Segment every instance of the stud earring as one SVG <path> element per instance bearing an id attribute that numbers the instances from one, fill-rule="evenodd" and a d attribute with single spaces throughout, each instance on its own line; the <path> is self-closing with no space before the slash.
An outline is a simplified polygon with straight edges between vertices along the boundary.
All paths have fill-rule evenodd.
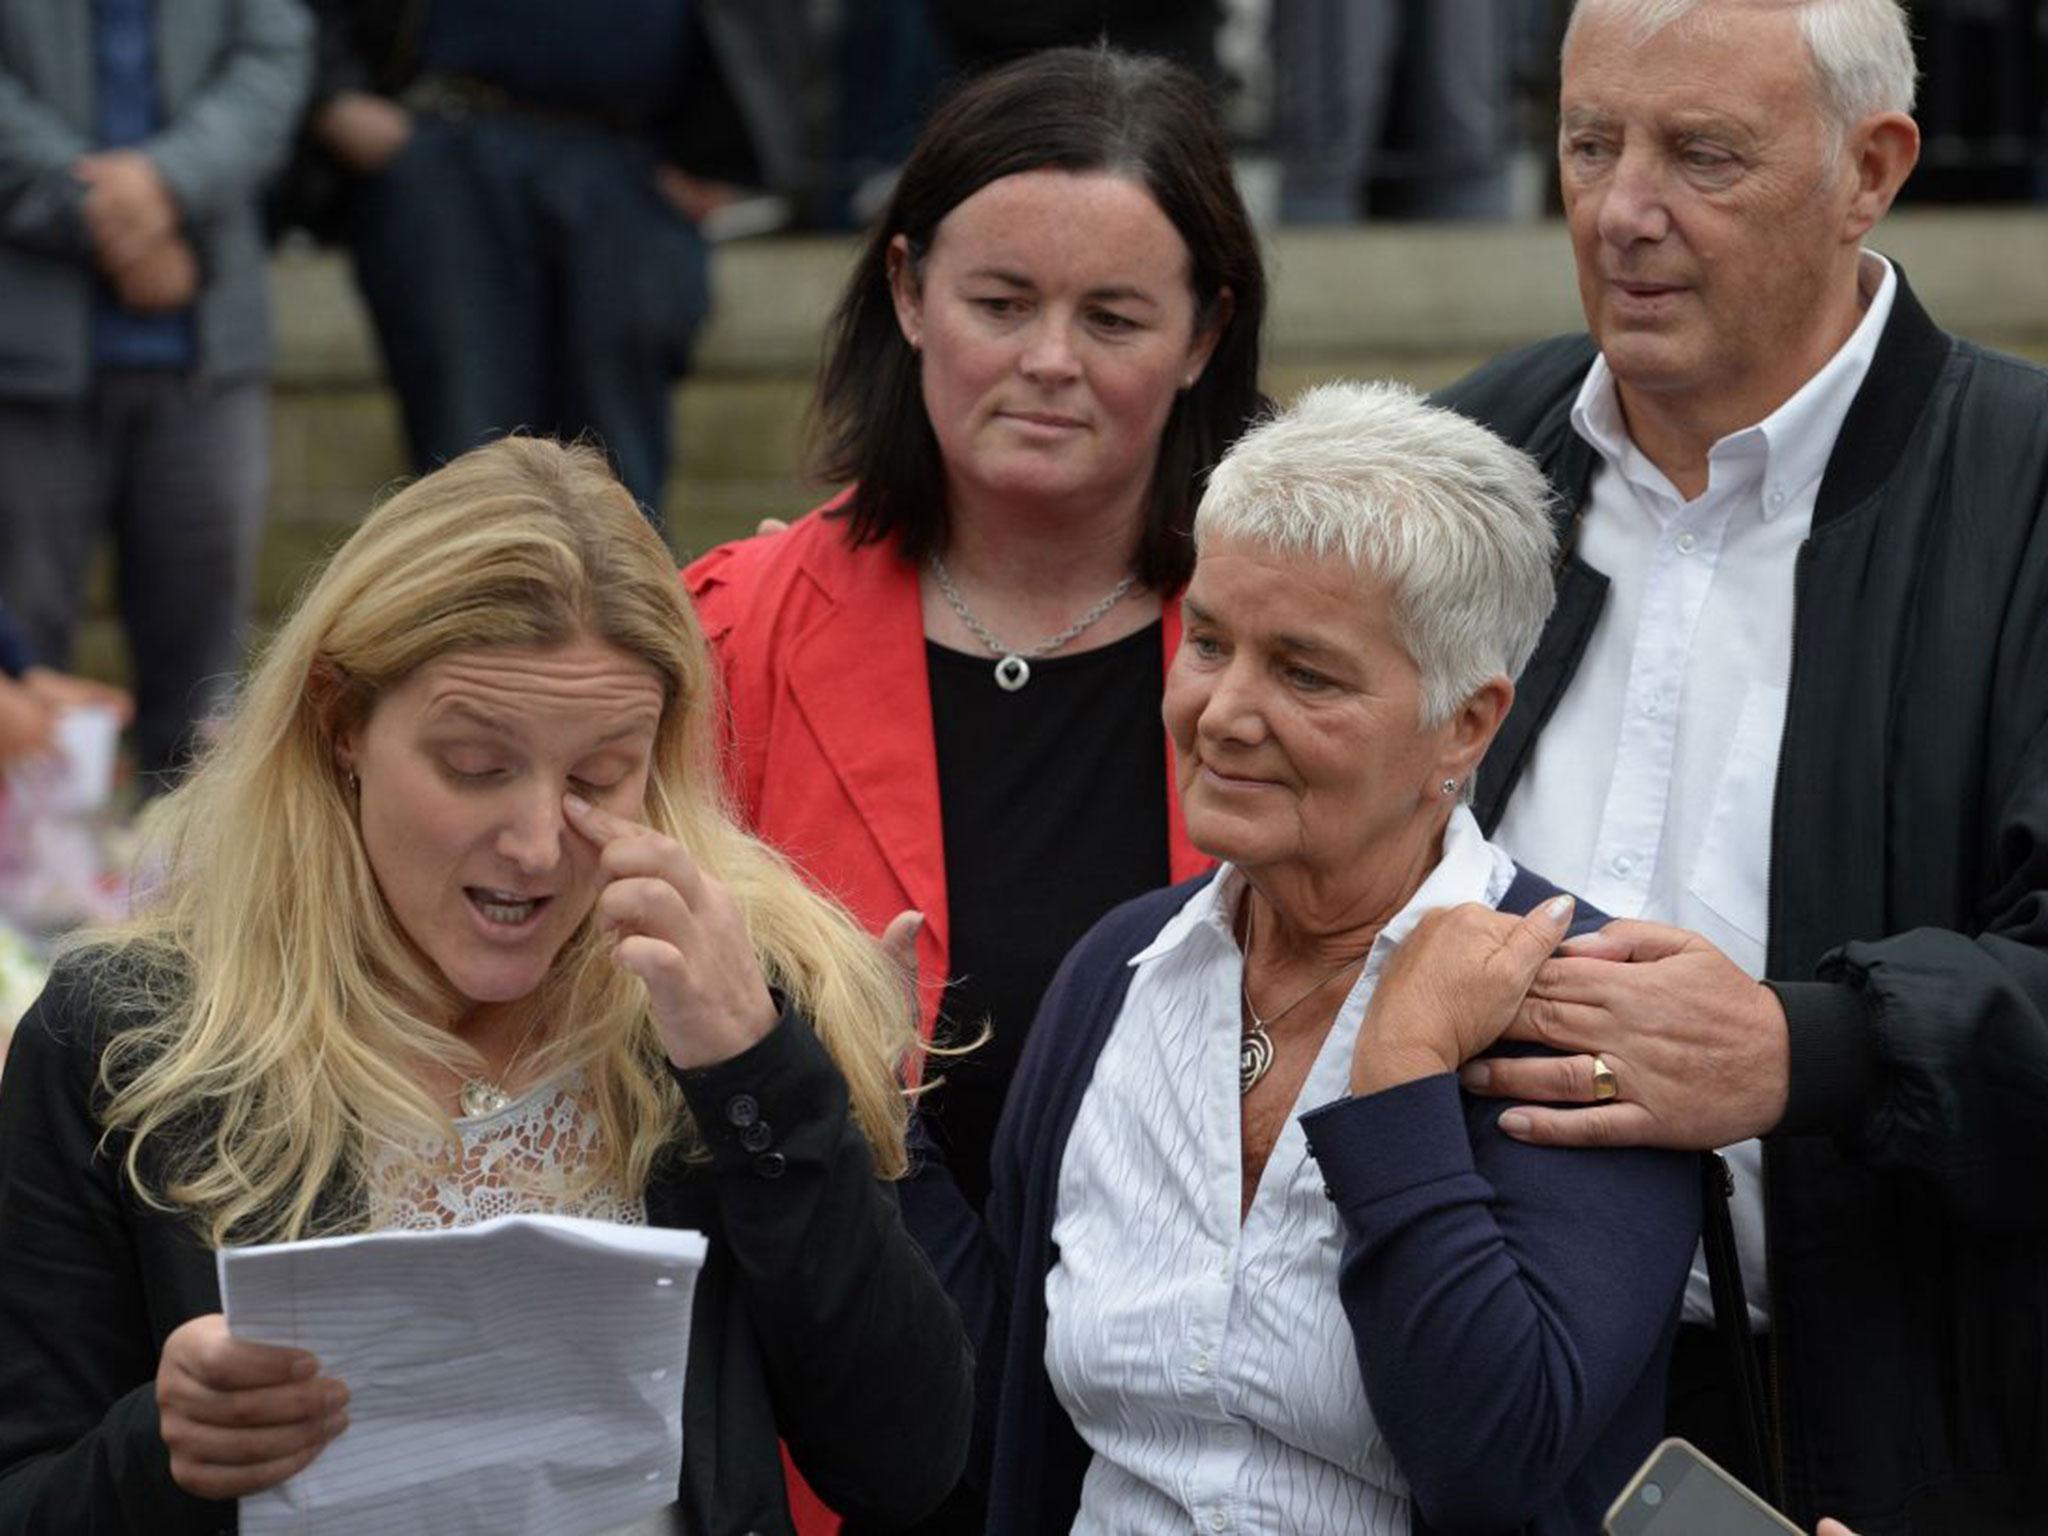
<path id="1" fill-rule="evenodd" d="M 1460 786 L 1458 779 L 1446 777 L 1441 783 L 1441 792 L 1444 797 L 1451 797 L 1457 794 Z"/>

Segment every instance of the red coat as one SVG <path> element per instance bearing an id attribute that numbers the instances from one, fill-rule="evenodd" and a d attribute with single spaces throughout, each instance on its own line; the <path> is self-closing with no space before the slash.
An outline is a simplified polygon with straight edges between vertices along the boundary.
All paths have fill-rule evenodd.
<path id="1" fill-rule="evenodd" d="M 887 542 L 850 547 L 843 521 L 826 517 L 836 501 L 807 515 L 784 533 L 721 545 L 689 565 L 683 576 L 721 673 L 729 718 L 727 776 L 744 823 L 794 860 L 812 882 L 833 894 L 876 934 L 898 913 L 913 907 L 926 915 L 918 946 L 923 1031 L 930 1033 L 949 968 L 949 930 L 941 810 L 918 573 Z M 1169 882 L 1178 883 L 1213 863 L 1187 840 L 1168 746 L 1164 763 L 1169 819 Z M 790 1470 L 792 1512 L 802 1536 L 833 1536 L 839 1521 Z M 1178 596 L 1163 604 L 1163 650 L 1169 666 L 1181 634 Z"/>
<path id="2" fill-rule="evenodd" d="M 690 565 L 683 575 L 722 674 L 730 717 L 728 775 L 745 823 L 796 861 L 813 882 L 832 893 L 875 933 L 899 912 L 913 907 L 927 916 L 918 949 L 924 1027 L 929 1031 L 949 968 L 948 913 L 939 791 L 918 574 L 887 542 L 850 548 L 843 521 L 826 517 L 832 502 L 778 534 L 720 546 Z M 1169 745 L 1162 766 L 1168 794 L 1170 882 L 1200 873 L 1214 862 L 1188 842 L 1175 787 Z M 1164 603 L 1163 649 L 1169 665 L 1181 635 L 1178 597 Z"/>

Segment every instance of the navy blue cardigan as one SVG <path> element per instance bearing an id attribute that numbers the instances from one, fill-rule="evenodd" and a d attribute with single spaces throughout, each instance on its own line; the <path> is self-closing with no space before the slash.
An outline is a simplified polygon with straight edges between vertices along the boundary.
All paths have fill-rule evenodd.
<path id="1" fill-rule="evenodd" d="M 1554 1150 L 1519 1144 L 1496 1129 L 1502 1103 L 1466 1097 L 1445 1074 L 1308 1112 L 1302 1123 L 1348 1231 L 1339 1282 L 1372 1412 L 1412 1487 L 1417 1533 L 1524 1532 L 1546 1536 L 1593 1531 L 1612 1498 L 1660 1436 L 1670 1346 L 1700 1222 L 1697 1162 L 1689 1153 Z M 1044 1370 L 1044 1280 L 1057 1256 L 1051 1237 L 1063 1149 L 1096 1061 L 1122 1006 L 1137 955 L 1210 875 L 1116 907 L 1068 955 L 1042 1001 L 995 1137 L 989 1206 L 977 1220 L 927 1137 L 912 1131 L 919 1166 L 900 1187 L 904 1217 L 962 1310 L 979 1359 L 973 1477 L 988 1492 L 990 1536 L 1068 1531 L 1091 1454 L 1055 1398 Z M 1526 913 L 1556 888 L 1519 870 L 1501 909 Z M 1582 907 L 1575 933 L 1605 921 Z"/>

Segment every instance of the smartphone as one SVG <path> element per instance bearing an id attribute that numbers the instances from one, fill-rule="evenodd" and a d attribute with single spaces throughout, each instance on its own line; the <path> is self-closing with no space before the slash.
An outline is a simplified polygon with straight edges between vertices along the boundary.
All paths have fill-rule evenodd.
<path id="1" fill-rule="evenodd" d="M 1671 1437 L 1658 1445 L 1606 1513 L 1603 1529 L 1609 1536 L 1796 1536 L 1804 1534 L 1735 1478 L 1685 1440 Z"/>

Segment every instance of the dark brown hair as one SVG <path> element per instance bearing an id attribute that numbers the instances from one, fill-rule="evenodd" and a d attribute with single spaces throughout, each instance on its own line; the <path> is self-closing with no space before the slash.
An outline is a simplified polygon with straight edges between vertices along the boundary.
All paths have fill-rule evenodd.
<path id="1" fill-rule="evenodd" d="M 905 558 L 919 562 L 946 545 L 944 478 L 939 447 L 923 405 L 918 360 L 898 329 L 889 280 L 889 249 L 896 235 L 905 236 L 914 263 L 921 263 L 946 214 L 981 188 L 1010 175 L 1041 169 L 1117 173 L 1144 187 L 1179 233 L 1189 253 L 1197 332 L 1223 320 L 1216 346 L 1197 384 L 1177 396 L 1162 433 L 1136 567 L 1140 581 L 1168 593 L 1185 584 L 1194 560 L 1188 532 L 1202 477 L 1266 404 L 1257 385 L 1258 349 L 1267 293 L 1258 242 L 1238 193 L 1223 132 L 1200 81 L 1170 61 L 1100 48 L 1057 48 L 1036 53 L 970 81 L 933 115 L 907 161 L 889 205 L 872 232 L 832 318 L 814 417 L 819 472 L 830 481 L 855 483 L 844 509 L 856 544 L 893 538 Z"/>

